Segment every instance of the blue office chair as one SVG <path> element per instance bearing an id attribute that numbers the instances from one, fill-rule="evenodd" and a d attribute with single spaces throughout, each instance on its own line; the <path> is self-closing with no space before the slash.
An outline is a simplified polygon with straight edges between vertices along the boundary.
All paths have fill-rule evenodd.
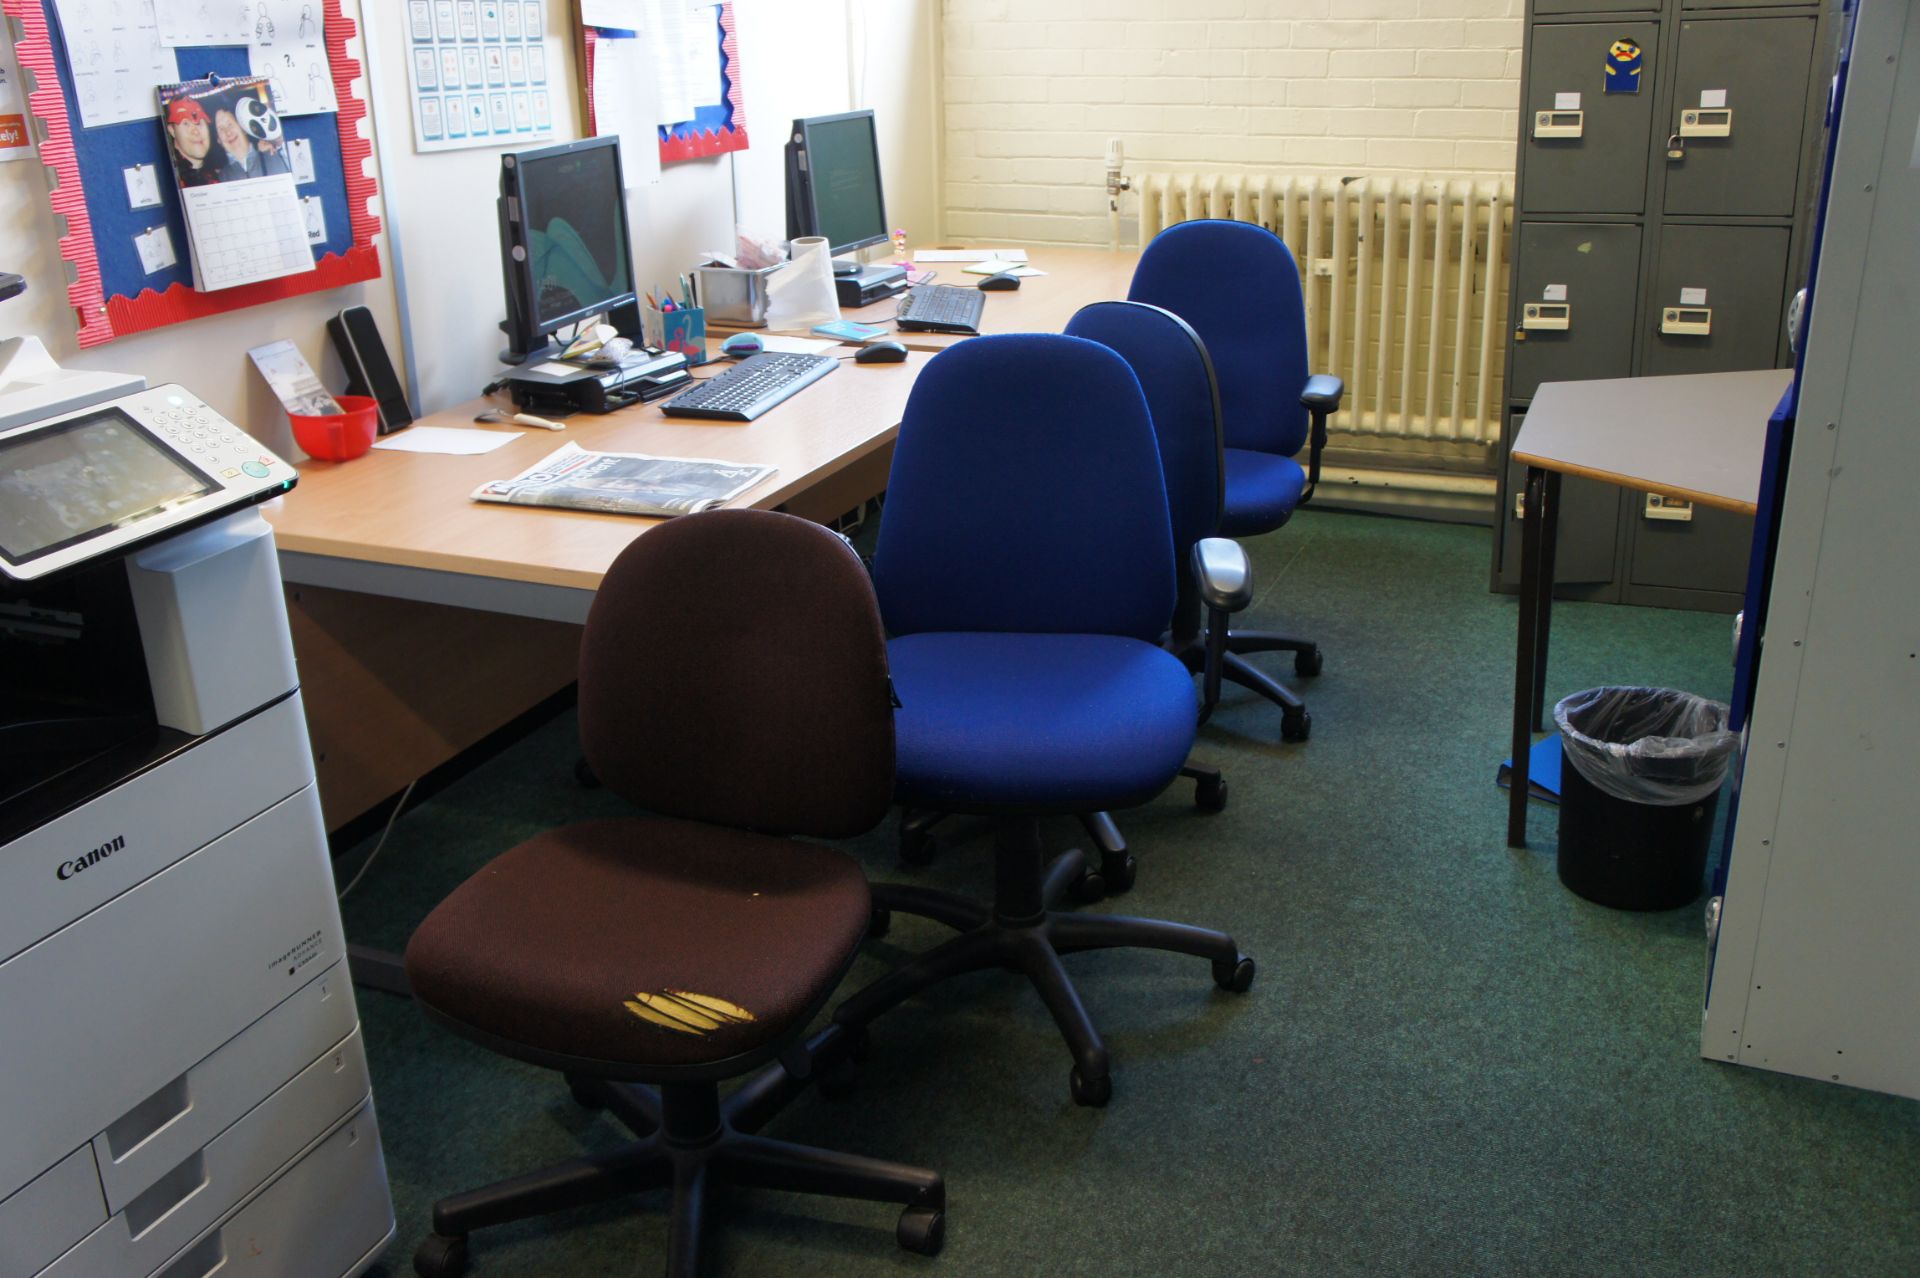
<path id="1" fill-rule="evenodd" d="M 1218 377 L 1223 415 L 1225 486 L 1219 536 L 1234 537 L 1262 534 L 1279 528 L 1311 497 L 1319 479 L 1328 416 L 1338 409 L 1344 387 L 1337 377 L 1309 374 L 1301 277 L 1292 254 L 1278 237 L 1258 225 L 1224 220 L 1196 220 L 1166 228 L 1144 250 L 1130 286 L 1129 299 L 1163 307 L 1190 323 L 1207 347 Z M 1282 739 L 1301 742 L 1309 736 L 1311 717 L 1296 694 L 1244 659 L 1247 654 L 1274 651 L 1295 652 L 1295 674 L 1308 678 L 1322 669 L 1321 651 L 1310 641 L 1269 632 L 1230 632 L 1225 639 L 1225 677 L 1256 691 L 1282 707 Z M 1304 446 L 1308 450 L 1306 467 L 1294 459 Z"/>
<path id="2" fill-rule="evenodd" d="M 1071 1047 L 1071 1094 L 1079 1104 L 1104 1105 L 1111 1093 L 1108 1053 L 1060 961 L 1060 954 L 1135 945 L 1206 957 L 1223 989 L 1248 989 L 1255 966 L 1225 933 L 1157 921 L 1055 913 L 1051 909 L 1086 866 L 1079 849 L 1044 860 L 1039 825 L 1044 816 L 1120 809 L 1149 801 L 1177 777 L 1195 737 L 1196 704 L 1188 669 L 1158 643 L 1175 603 L 1173 544 L 1158 448 L 1139 383 L 1120 356 L 1094 343 L 1061 334 L 978 337 L 938 354 L 916 381 L 900 428 L 874 564 L 896 693 L 896 798 L 906 806 L 995 818 L 995 898 L 991 906 L 926 888 L 884 885 L 875 889 L 875 930 L 884 931 L 891 909 L 931 917 L 963 932 L 847 1000 L 835 1013 L 835 1023 L 853 1030 L 915 993 L 959 972 L 1006 966 L 1030 977 Z"/>

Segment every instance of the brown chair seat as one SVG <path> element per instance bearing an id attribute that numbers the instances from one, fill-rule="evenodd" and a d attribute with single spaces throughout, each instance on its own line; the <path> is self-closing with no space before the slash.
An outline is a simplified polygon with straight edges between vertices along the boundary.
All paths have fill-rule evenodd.
<path id="1" fill-rule="evenodd" d="M 456 1028 L 502 1051 L 545 1065 L 564 1057 L 613 1078 L 651 1079 L 774 1049 L 799 1032 L 842 975 L 871 920 L 869 889 L 857 862 L 832 848 L 689 821 L 645 816 L 579 823 L 543 833 L 499 856 L 445 899 L 417 929 L 407 949 L 406 968 L 416 999 Z"/>

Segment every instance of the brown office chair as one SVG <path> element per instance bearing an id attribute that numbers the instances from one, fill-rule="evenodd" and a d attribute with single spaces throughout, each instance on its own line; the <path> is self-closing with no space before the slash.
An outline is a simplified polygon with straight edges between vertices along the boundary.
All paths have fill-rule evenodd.
<path id="1" fill-rule="evenodd" d="M 938 1173 L 755 1135 L 800 1085 L 811 1057 L 802 1035 L 849 967 L 872 917 L 868 885 L 857 863 L 839 851 L 788 836 L 847 837 L 871 829 L 889 809 L 895 759 L 891 698 L 881 622 L 864 567 L 842 538 L 812 523 L 772 512 L 724 511 L 679 518 L 638 537 L 610 568 L 587 619 L 579 666 L 579 715 L 585 756 L 600 780 L 650 814 L 582 823 L 545 832 L 492 860 L 437 907 L 411 938 L 405 962 L 416 1000 L 433 1018 L 495 1052 L 564 1072 L 577 1100 L 613 1111 L 640 1139 L 610 1154 L 592 1154 L 440 1201 L 414 1268 L 429 1278 L 463 1273 L 471 1230 L 662 1186 L 673 1188 L 668 1274 L 696 1273 L 703 1202 L 712 1180 L 905 1204 L 896 1237 L 904 1248 L 933 1255 L 943 1238 L 944 1183 Z M 718 1083 L 759 1068 L 761 1072 L 721 1102 Z"/>

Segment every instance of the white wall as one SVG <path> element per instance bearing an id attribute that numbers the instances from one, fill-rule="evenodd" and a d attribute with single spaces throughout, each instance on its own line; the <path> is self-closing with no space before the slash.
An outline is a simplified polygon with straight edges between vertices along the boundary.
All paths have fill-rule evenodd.
<path id="1" fill-rule="evenodd" d="M 402 50 L 404 4 L 369 5 L 372 27 L 366 34 L 370 117 L 384 205 L 383 277 L 375 281 L 136 335 L 82 352 L 76 345 L 55 249 L 57 235 L 41 166 L 29 160 L 0 165 L 0 267 L 27 275 L 30 293 L 0 307 L 0 336 L 33 333 L 67 366 L 143 373 L 151 382 L 178 380 L 275 449 L 292 451 L 284 416 L 244 355 L 247 348 L 278 338 L 294 339 L 332 388 L 345 384 L 326 337 L 324 322 L 343 307 L 362 303 L 372 310 L 399 364 L 403 353 L 392 258 L 396 254 L 404 283 L 407 348 L 418 377 L 419 409 L 430 413 L 473 397 L 496 375 L 503 304 L 495 210 L 500 149 L 415 153 Z M 731 246 L 737 202 L 743 222 L 774 238 L 785 233 L 781 145 L 791 118 L 872 105 L 880 114 L 890 216 L 901 226 L 934 225 L 938 0 L 736 0 L 751 147 L 745 152 L 666 165 L 660 183 L 628 193 L 640 286 L 669 282 L 706 250 Z M 550 65 L 556 67 L 555 140 L 577 139 L 582 127 L 570 3 L 548 4 Z"/>
<path id="2" fill-rule="evenodd" d="M 1512 173 L 1517 129 L 1522 0 L 1054 0 L 1037 6 L 1012 0 L 945 0 L 944 41 L 947 231 L 957 237 L 1105 243 L 1108 232 L 1103 184 L 1105 139 L 1123 138 L 1129 170 L 1320 173 Z"/>
<path id="3" fill-rule="evenodd" d="M 293 453 L 286 417 L 245 356 L 248 348 L 281 338 L 294 340 L 333 388 L 345 386 L 325 333 L 325 322 L 345 306 L 366 305 L 389 334 L 395 329 L 395 305 L 390 273 L 375 280 L 128 336 L 84 351 L 79 348 L 57 243 L 61 231 L 48 203 L 48 174 L 38 161 L 27 159 L 0 165 L 0 268 L 23 274 L 29 282 L 26 295 L 0 305 L 0 337 L 29 334 L 40 337 L 56 360 L 69 367 L 142 374 L 151 384 L 177 380 L 277 452 Z M 349 17 L 357 12 L 356 0 L 343 0 Z M 349 52 L 359 53 L 360 40 L 349 43 Z"/>

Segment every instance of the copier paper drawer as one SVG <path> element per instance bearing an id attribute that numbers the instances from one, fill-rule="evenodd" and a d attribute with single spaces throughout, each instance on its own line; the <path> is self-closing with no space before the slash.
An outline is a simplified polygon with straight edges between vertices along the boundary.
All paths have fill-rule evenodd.
<path id="1" fill-rule="evenodd" d="M 151 1187 L 42 1272 L 42 1278 L 124 1278 L 151 1273 L 192 1242 L 369 1098 L 369 1081 L 358 1029 L 354 1033 L 218 1136 L 157 1180 Z"/>

